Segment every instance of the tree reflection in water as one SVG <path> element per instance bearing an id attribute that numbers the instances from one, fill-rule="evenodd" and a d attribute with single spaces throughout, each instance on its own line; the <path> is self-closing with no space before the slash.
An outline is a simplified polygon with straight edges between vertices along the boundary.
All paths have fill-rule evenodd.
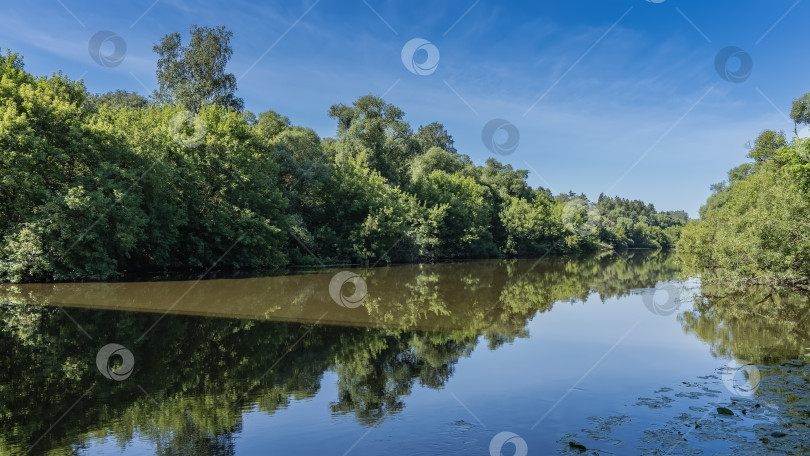
<path id="1" fill-rule="evenodd" d="M 581 258 L 550 258 L 543 260 L 493 260 L 431 265 L 415 265 L 361 271 L 370 292 L 362 308 L 344 309 L 331 302 L 327 289 L 332 272 L 281 277 L 203 281 L 173 309 L 180 313 L 165 316 L 144 338 L 140 338 L 174 300 L 181 282 L 16 285 L 0 288 L 2 320 L 0 368 L 0 454 L 24 453 L 36 442 L 33 452 L 79 450 L 95 438 L 107 436 L 124 445 L 135 437 L 154 443 L 157 454 L 234 454 L 234 436 L 241 431 L 243 416 L 248 410 L 272 414 L 298 400 L 315 396 L 327 371 L 336 374 L 338 393 L 330 405 L 332 413 L 351 414 L 368 427 L 401 410 L 415 385 L 441 389 L 452 376 L 457 362 L 483 341 L 493 350 L 517 338 L 527 337 L 527 320 L 561 302 L 583 300 L 596 292 L 602 300 L 636 294 L 660 281 L 675 280 L 679 271 L 672 255 L 653 252 L 637 252 L 624 255 L 606 254 Z M 754 332 L 752 320 L 730 306 L 709 307 L 722 298 L 708 298 L 680 317 L 685 328 L 711 343 L 715 354 L 740 353 L 753 360 L 767 358 L 742 343 L 737 335 Z M 107 342 L 120 343 L 135 353 L 135 372 L 127 381 L 116 382 L 103 378 L 95 367 L 95 354 Z M 773 348 L 785 344 L 784 354 L 796 350 L 807 335 L 781 320 L 789 315 L 773 315 Z M 69 416 L 46 434 L 50 426 L 75 402 Z M 795 343 L 776 334 L 795 330 Z M 53 305 L 70 304 L 69 315 Z"/>

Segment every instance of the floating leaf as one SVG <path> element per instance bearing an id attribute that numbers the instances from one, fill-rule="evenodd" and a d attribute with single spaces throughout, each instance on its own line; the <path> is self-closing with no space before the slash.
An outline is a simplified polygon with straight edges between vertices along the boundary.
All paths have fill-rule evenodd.
<path id="1" fill-rule="evenodd" d="M 583 445 L 573 441 L 569 442 L 569 448 L 575 449 L 581 452 L 583 452 L 587 451 L 587 448 Z"/>

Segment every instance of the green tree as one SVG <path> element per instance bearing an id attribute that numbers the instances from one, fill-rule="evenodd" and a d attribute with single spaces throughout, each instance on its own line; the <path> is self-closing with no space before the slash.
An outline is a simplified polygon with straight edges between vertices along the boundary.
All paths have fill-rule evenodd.
<path id="1" fill-rule="evenodd" d="M 315 236 L 319 228 L 333 224 L 326 216 L 331 197 L 331 186 L 334 170 L 331 160 L 323 150 L 320 138 L 313 130 L 299 127 L 285 127 L 280 130 L 268 125 L 268 120 L 275 118 L 262 113 L 256 126 L 262 136 L 271 138 L 272 160 L 279 165 L 279 188 L 289 203 L 288 208 L 290 223 L 291 249 L 291 261 L 298 264 L 311 264 L 319 261 L 310 252 L 324 253 L 322 248 L 323 240 Z M 277 127 L 285 124 L 273 121 Z"/>
<path id="2" fill-rule="evenodd" d="M 225 68 L 233 53 L 230 42 L 233 33 L 222 26 L 212 27 L 191 25 L 190 30 L 190 43 L 186 46 L 182 46 L 180 33 L 175 32 L 164 36 L 159 43 L 153 46 L 153 51 L 159 55 L 156 74 L 159 86 L 153 95 L 159 103 L 174 103 L 196 113 L 206 105 L 214 104 L 238 111 L 243 109 L 243 100 L 235 95 L 237 82 L 234 74 L 226 73 Z"/>
<path id="3" fill-rule="evenodd" d="M 810 92 L 795 100 L 794 100 L 791 111 L 790 116 L 794 123 L 794 134 L 798 136 L 798 125 L 806 125 L 810 124 Z"/>
<path id="4" fill-rule="evenodd" d="M 758 172 L 723 191 L 723 205 L 712 203 L 703 213 L 701 220 L 690 222 L 684 229 L 677 247 L 684 252 L 683 259 L 686 264 L 695 269 L 706 268 L 718 271 L 721 280 L 742 286 L 753 283 L 786 284 L 793 286 L 806 286 L 810 272 L 810 264 L 807 260 L 810 256 L 810 229 L 806 222 L 810 217 L 810 202 L 804 194 L 797 198 L 795 182 L 783 171 L 764 166 Z"/>
<path id="5" fill-rule="evenodd" d="M 766 162 L 774 157 L 777 150 L 787 145 L 787 141 L 783 132 L 777 132 L 773 130 L 763 130 L 755 141 L 748 155 L 749 158 L 753 158 L 758 162 Z"/>
<path id="6" fill-rule="evenodd" d="M 5 56 L 0 69 L 0 104 L 6 114 L 0 121 L 0 195 L 7 199 L 0 207 L 0 275 L 5 280 L 106 279 L 128 272 L 207 267 L 228 251 L 218 265 L 222 267 L 278 268 L 286 264 L 287 201 L 278 189 L 278 169 L 271 145 L 260 139 L 242 115 L 218 106 L 206 106 L 197 113 L 207 133 L 192 148 L 178 139 L 182 134 L 171 122 L 183 108 L 152 105 L 138 109 L 105 105 L 97 113 L 86 109 L 87 94 L 83 86 L 62 76 L 38 79 L 24 72 L 17 62 Z"/>
<path id="7" fill-rule="evenodd" d="M 561 238 L 565 229 L 560 219 L 554 217 L 553 202 L 546 197 L 539 197 L 531 201 L 521 198 L 509 197 L 501 210 L 499 216 L 506 233 L 506 238 L 503 252 L 511 255 L 524 256 L 543 255 L 556 248 L 555 242 Z"/>
<path id="8" fill-rule="evenodd" d="M 756 162 L 743 164 L 729 171 L 729 180 L 713 187 L 714 193 L 700 210 L 701 220 L 691 222 L 685 227 L 677 246 L 683 253 L 683 262 L 696 272 L 704 270 L 712 271 L 711 276 L 706 279 L 730 283 L 740 287 L 762 284 L 810 290 L 810 226 L 806 223 L 810 216 L 810 158 L 807 139 L 797 137 L 788 142 L 782 133 L 766 130 L 758 136 L 749 156 Z M 808 105 L 810 93 L 794 101 L 791 116 L 798 125 L 809 123 Z"/>
<path id="9" fill-rule="evenodd" d="M 396 185 L 406 182 L 409 162 L 419 152 L 419 146 L 408 123 L 403 120 L 404 112 L 395 106 L 387 103 L 382 99 L 371 95 L 359 97 L 351 106 L 340 104 L 331 106 L 329 116 L 337 120 L 338 129 L 337 161 L 344 161 L 349 157 L 363 155 L 369 168 L 379 171 L 381 175 Z"/>
<path id="10" fill-rule="evenodd" d="M 106 105 L 111 109 L 132 108 L 134 109 L 146 107 L 149 101 L 144 97 L 134 92 L 130 92 L 123 90 L 118 90 L 100 94 L 89 95 L 86 101 L 85 109 L 97 112 L 100 107 Z"/>
<path id="11" fill-rule="evenodd" d="M 424 153 L 415 157 L 410 165 L 410 180 L 414 182 L 427 177 L 434 171 L 443 171 L 450 174 L 462 171 L 466 165 L 471 164 L 467 157 L 463 157 L 436 146 L 433 146 Z"/>
<path id="12" fill-rule="evenodd" d="M 425 126 L 419 126 L 418 130 L 415 136 L 423 152 L 428 152 L 432 147 L 437 147 L 453 154 L 457 153 L 452 136 L 448 133 L 443 124 L 437 122 L 433 122 Z"/>
<path id="13" fill-rule="evenodd" d="M 259 132 L 260 135 L 269 140 L 273 140 L 280 133 L 291 126 L 289 118 L 280 115 L 274 111 L 271 110 L 260 113 L 256 121 L 255 126 Z"/>
<path id="14" fill-rule="evenodd" d="M 491 188 L 495 195 L 510 196 L 519 198 L 532 199 L 533 193 L 531 189 L 526 182 L 529 172 L 526 170 L 515 170 L 511 165 L 502 163 L 493 158 L 487 158 L 485 166 L 480 168 L 479 178 L 481 183 Z"/>
<path id="15" fill-rule="evenodd" d="M 488 198 L 487 188 L 477 183 L 473 178 L 463 176 L 457 173 L 452 175 L 442 171 L 433 171 L 429 176 L 417 183 L 417 197 L 426 203 L 429 210 L 422 238 L 433 240 L 422 245 L 422 254 L 434 257 L 487 257 L 496 254 L 496 249 L 492 234 L 489 230 L 494 208 Z"/>
<path id="16" fill-rule="evenodd" d="M 350 157 L 336 165 L 334 179 L 329 190 L 331 204 L 325 213 L 327 223 L 318 228 L 318 237 L 325 239 L 325 249 L 333 254 L 337 253 L 342 260 L 367 264 L 385 264 L 394 261 L 411 261 L 415 259 L 413 253 L 413 229 L 418 224 L 417 201 L 413 196 L 392 185 L 380 172 L 367 166 L 366 152 L 361 152 L 356 156 Z"/>
<path id="17" fill-rule="evenodd" d="M 24 63 L 22 58 L 19 54 L 11 52 L 8 48 L 4 56 L 1 52 L 0 55 L 0 67 L 4 70 L 8 70 L 12 69 L 21 70 L 24 68 Z"/>

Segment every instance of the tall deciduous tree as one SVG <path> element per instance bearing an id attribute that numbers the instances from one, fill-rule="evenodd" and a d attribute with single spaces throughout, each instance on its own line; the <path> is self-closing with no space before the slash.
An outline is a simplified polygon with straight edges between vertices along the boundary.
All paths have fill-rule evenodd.
<path id="1" fill-rule="evenodd" d="M 347 157 L 357 156 L 364 151 L 368 167 L 380 172 L 382 176 L 396 184 L 402 183 L 408 175 L 407 165 L 419 151 L 419 145 L 414 139 L 410 126 L 403 118 L 405 113 L 396 106 L 387 103 L 381 98 L 370 95 L 359 97 L 351 106 L 340 104 L 331 106 L 329 116 L 338 120 L 338 138 L 340 142 L 339 160 L 344 162 Z"/>
<path id="2" fill-rule="evenodd" d="M 421 147 L 423 152 L 426 152 L 433 147 L 438 147 L 453 154 L 457 153 L 452 136 L 448 133 L 443 124 L 437 122 L 433 122 L 425 126 L 419 126 L 417 134 L 415 136 Z"/>
<path id="3" fill-rule="evenodd" d="M 774 157 L 778 149 L 787 146 L 787 141 L 783 132 L 777 132 L 773 130 L 764 130 L 756 139 L 747 157 L 754 158 L 757 162 L 765 162 Z"/>
<path id="4" fill-rule="evenodd" d="M 223 26 L 211 27 L 199 27 L 193 24 L 190 28 L 191 40 L 187 46 L 182 45 L 180 34 L 176 32 L 164 36 L 159 43 L 154 45 L 153 49 L 159 56 L 156 73 L 160 88 L 153 95 L 159 103 L 173 103 L 183 106 L 190 111 L 197 112 L 206 105 L 214 104 L 239 111 L 243 110 L 243 100 L 235 95 L 237 84 L 235 76 L 231 73 L 226 73 L 225 68 L 233 53 L 230 43 L 232 33 Z"/>
<path id="5" fill-rule="evenodd" d="M 794 100 L 790 116 L 794 121 L 794 132 L 798 137 L 798 126 L 810 124 L 810 93 L 808 93 L 803 96 L 795 100 Z"/>

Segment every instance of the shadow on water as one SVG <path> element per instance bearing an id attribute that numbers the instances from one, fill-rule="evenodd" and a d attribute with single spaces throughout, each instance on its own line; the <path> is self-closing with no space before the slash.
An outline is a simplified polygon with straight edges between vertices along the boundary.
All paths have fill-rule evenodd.
<path id="1" fill-rule="evenodd" d="M 672 257 L 659 252 L 641 251 L 624 256 L 606 254 L 580 258 L 554 257 L 542 260 L 487 260 L 427 265 L 406 265 L 384 268 L 350 270 L 362 276 L 368 288 L 363 311 L 339 306 L 329 294 L 330 280 L 339 269 L 307 274 L 255 278 L 188 281 L 23 284 L 17 285 L 0 284 L 0 298 L 7 302 L 50 305 L 91 309 L 186 315 L 351 326 L 391 327 L 417 329 L 454 329 L 489 328 L 500 320 L 478 318 L 492 310 L 495 315 L 534 312 L 558 300 L 584 299 L 594 292 L 606 298 L 627 294 L 630 289 L 654 286 L 655 281 L 673 278 L 677 270 Z M 508 327 L 525 325 L 518 319 Z"/>

